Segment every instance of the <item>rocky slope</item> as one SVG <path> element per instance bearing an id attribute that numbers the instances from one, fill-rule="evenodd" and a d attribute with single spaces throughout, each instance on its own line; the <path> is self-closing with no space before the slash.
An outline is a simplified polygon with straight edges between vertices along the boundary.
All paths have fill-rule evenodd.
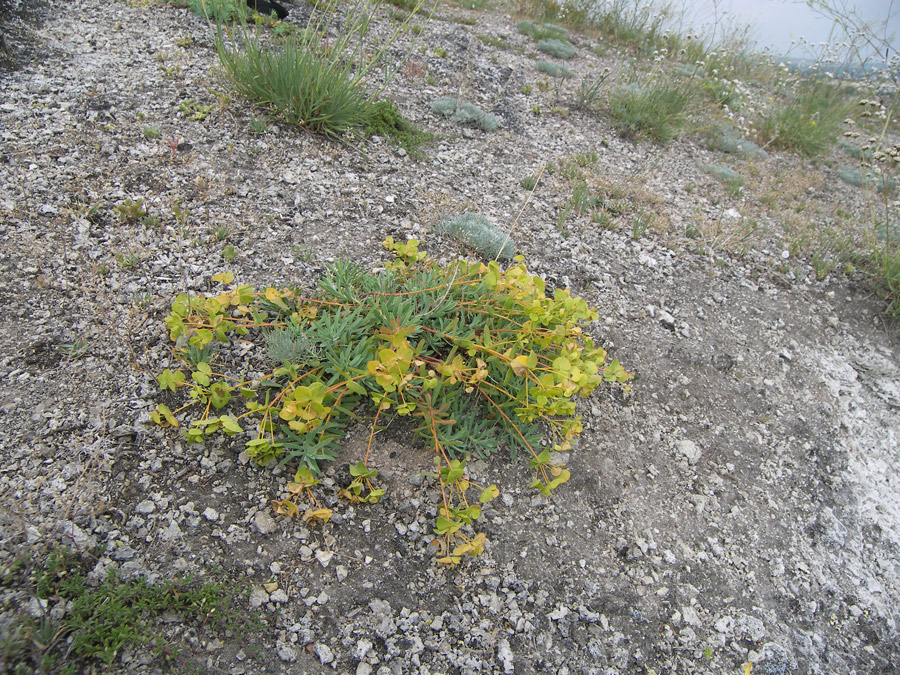
<path id="1" fill-rule="evenodd" d="M 408 118 L 438 137 L 417 159 L 380 138 L 342 146 L 270 121 L 265 135 L 253 134 L 251 120 L 263 114 L 232 94 L 219 74 L 208 25 L 186 10 L 158 4 L 74 0 L 54 5 L 33 32 L 32 57 L 0 74 L 0 296 L 5 311 L 0 314 L 0 556 L 7 564 L 27 549 L 39 556 L 60 540 L 89 556 L 96 581 L 114 564 L 127 577 L 169 578 L 178 571 L 250 583 L 248 606 L 262 613 L 264 631 L 213 633 L 174 621 L 159 628 L 180 653 L 169 665 L 149 649 L 125 649 L 115 663 L 115 672 L 184 672 L 189 666 L 215 673 L 741 673 L 863 673 L 894 672 L 900 660 L 900 457 L 900 380 L 896 335 L 867 286 L 845 278 L 818 280 L 812 267 L 790 255 L 790 213 L 803 203 L 812 226 L 839 207 L 858 215 L 868 206 L 860 192 L 832 178 L 831 168 L 779 153 L 735 161 L 690 135 L 664 147 L 618 137 L 602 113 L 571 106 L 573 85 L 540 89 L 533 44 L 506 14 L 443 8 L 424 26 L 408 65 L 386 90 Z M 430 230 L 439 214 L 476 210 L 511 232 L 531 270 L 587 299 L 602 315 L 590 332 L 638 375 L 630 394 L 600 392 L 580 405 L 587 429 L 568 461 L 573 479 L 548 501 L 533 495 L 524 467 L 501 457 L 472 463 L 474 478 L 499 484 L 503 495 L 482 516 L 490 544 L 484 556 L 451 570 L 436 564 L 430 543 L 435 488 L 423 475 L 431 466 L 401 430 L 388 429 L 375 449 L 389 495 L 375 508 L 340 507 L 325 531 L 273 516 L 270 506 L 286 475 L 257 467 L 226 441 L 194 446 L 148 422 L 159 397 L 155 374 L 174 363 L 161 318 L 178 292 L 208 290 L 212 274 L 227 268 L 244 284 L 313 286 L 328 262 L 343 255 L 375 268 L 385 262 L 381 239 L 415 237 L 439 260 L 468 253 Z M 530 202 L 519 181 L 550 163 L 575 167 L 590 186 L 622 201 L 621 213 L 603 227 L 584 214 L 558 218 L 573 190 L 563 171 L 545 172 Z M 430 112 L 433 99 L 460 95 L 498 116 L 499 131 L 467 129 Z M 578 57 L 566 65 L 579 77 L 609 69 L 624 78 L 630 58 L 577 36 Z M 20 609 L 61 614 L 66 608 L 37 600 L 28 586 L 5 586 L 1 627 Z M 730 194 L 698 166 L 728 160 L 750 178 L 742 193 Z M 139 197 L 155 221 L 122 222 L 113 207 Z M 367 429 L 352 432 L 328 479 L 365 446 Z M 475 18 L 474 27 L 446 19 Z"/>

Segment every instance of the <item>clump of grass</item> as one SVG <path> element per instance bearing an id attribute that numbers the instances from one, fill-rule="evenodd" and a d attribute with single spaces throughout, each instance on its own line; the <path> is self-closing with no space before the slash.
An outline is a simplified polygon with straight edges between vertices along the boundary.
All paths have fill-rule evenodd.
<path id="1" fill-rule="evenodd" d="M 576 30 L 591 27 L 593 23 L 589 13 L 590 4 L 581 2 L 561 3 L 556 0 L 518 0 L 520 14 L 530 17 L 542 25 L 537 30 L 548 29 L 565 33 L 563 26 Z M 541 39 L 542 35 L 533 39 Z M 520 26 L 520 32 L 523 32 Z"/>
<path id="2" fill-rule="evenodd" d="M 887 312 L 890 316 L 900 317 L 900 249 L 885 248 L 875 253 L 873 258 L 876 283 L 880 296 L 888 303 Z"/>
<path id="3" fill-rule="evenodd" d="M 609 97 L 610 112 L 614 126 L 627 135 L 646 136 L 660 143 L 665 143 L 676 137 L 682 128 L 689 97 L 685 88 L 673 83 L 662 83 L 653 86 L 641 87 L 636 85 L 626 86 L 615 90 Z"/>
<path id="4" fill-rule="evenodd" d="M 638 2 L 631 0 L 612 0 L 598 5 L 591 15 L 594 25 L 606 36 L 620 42 L 633 45 L 647 52 L 669 46 L 668 42 L 669 34 L 665 28 L 665 23 L 672 16 L 670 6 L 661 6 L 656 3 Z"/>
<path id="5" fill-rule="evenodd" d="M 538 178 L 533 175 L 528 175 L 520 180 L 520 186 L 527 191 L 531 192 L 535 189 L 538 183 Z"/>
<path id="6" fill-rule="evenodd" d="M 263 135 L 267 132 L 268 128 L 265 118 L 253 118 L 250 123 L 250 127 L 254 134 L 259 135 Z"/>
<path id="7" fill-rule="evenodd" d="M 432 111 L 443 116 L 451 118 L 454 122 L 475 126 L 486 132 L 491 132 L 499 129 L 499 120 L 492 114 L 486 113 L 476 105 L 450 97 L 442 97 L 435 100 L 431 105 Z"/>
<path id="8" fill-rule="evenodd" d="M 799 82 L 758 124 L 760 136 L 775 147 L 800 152 L 811 157 L 823 153 L 833 145 L 839 136 L 843 121 L 851 111 L 851 105 L 839 86 L 820 78 L 812 78 Z"/>
<path id="9" fill-rule="evenodd" d="M 565 39 L 547 38 L 538 41 L 536 46 L 539 51 L 561 59 L 568 60 L 575 56 L 576 51 L 573 45 Z"/>
<path id="10" fill-rule="evenodd" d="M 444 217 L 432 226 L 436 234 L 443 235 L 449 235 L 477 252 L 486 259 L 509 259 L 514 256 L 516 247 L 515 243 L 510 237 L 495 226 L 484 215 L 473 213 L 465 213 L 452 217 Z"/>
<path id="11" fill-rule="evenodd" d="M 566 79 L 573 77 L 573 73 L 564 66 L 546 61 L 539 61 L 536 65 L 537 70 L 555 78 Z"/>
<path id="12" fill-rule="evenodd" d="M 610 68 L 606 68 L 595 77 L 587 76 L 583 78 L 580 86 L 576 94 L 576 103 L 581 106 L 588 107 L 592 107 L 600 98 L 602 86 L 610 76 L 611 72 Z"/>
<path id="13" fill-rule="evenodd" d="M 303 126 L 313 132 L 332 137 L 338 137 L 353 128 L 363 127 L 369 117 L 370 104 L 365 91 L 349 68 L 349 64 L 321 56 L 301 39 L 289 37 L 280 48 L 274 49 L 264 44 L 257 33 L 243 32 L 240 47 L 232 39 L 231 48 L 227 47 L 220 33 L 216 42 L 219 58 L 235 89 L 255 103 L 276 110 L 288 123 Z"/>
<path id="14" fill-rule="evenodd" d="M 273 110 L 289 123 L 299 125 L 328 137 L 338 137 L 352 129 L 363 128 L 373 118 L 384 112 L 373 108 L 377 92 L 373 84 L 376 69 L 385 87 L 399 66 L 386 64 L 386 53 L 418 9 L 413 9 L 404 21 L 380 44 L 373 46 L 365 42 L 378 3 L 360 0 L 339 21 L 333 10 L 327 7 L 312 14 L 305 29 L 285 37 L 280 46 L 271 46 L 265 43 L 259 32 L 238 29 L 226 40 L 220 27 L 215 41 L 220 62 L 235 89 L 256 104 Z M 324 46 L 321 36 L 330 32 L 338 34 Z"/>

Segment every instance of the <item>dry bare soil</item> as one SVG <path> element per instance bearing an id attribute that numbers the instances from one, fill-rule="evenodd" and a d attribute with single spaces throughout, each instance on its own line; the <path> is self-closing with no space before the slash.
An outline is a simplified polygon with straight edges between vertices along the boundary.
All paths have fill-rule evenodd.
<path id="1" fill-rule="evenodd" d="M 386 91 L 408 118 L 437 137 L 416 159 L 380 138 L 336 144 L 270 120 L 263 136 L 250 128 L 263 113 L 227 91 L 206 23 L 186 10 L 154 3 L 72 0 L 39 7 L 22 60 L 0 73 L 0 554 L 5 564 L 29 550 L 38 559 L 59 541 L 85 554 L 98 581 L 109 567 L 156 581 L 189 571 L 253 589 L 241 609 L 261 612 L 262 629 L 219 633 L 173 619 L 156 630 L 180 651 L 170 663 L 148 648 L 123 649 L 112 672 L 311 673 L 895 673 L 900 666 L 900 376 L 897 335 L 865 281 L 852 275 L 820 278 L 788 249 L 796 228 L 824 223 L 837 210 L 864 215 L 865 195 L 833 178 L 831 166 L 772 151 L 766 159 L 724 158 L 693 133 L 664 147 L 617 136 L 603 113 L 571 106 L 572 84 L 540 89 L 533 45 L 508 15 L 443 8 L 424 28 L 407 66 Z M 154 428 L 148 414 L 161 399 L 155 375 L 175 364 L 162 320 L 176 293 L 208 291 L 215 272 L 230 270 L 242 284 L 313 287 L 328 261 L 345 256 L 373 269 L 385 262 L 382 239 L 415 237 L 439 261 L 474 254 L 429 229 L 436 217 L 465 210 L 481 212 L 512 234 L 531 271 L 587 299 L 602 318 L 587 330 L 637 375 L 629 395 L 609 388 L 579 404 L 587 428 L 568 460 L 573 479 L 547 500 L 533 495 L 525 467 L 502 456 L 471 463 L 473 477 L 503 491 L 481 519 L 489 541 L 485 555 L 448 570 L 435 562 L 431 531 L 436 493 L 429 458 L 398 425 L 378 435 L 375 454 L 389 493 L 374 508 L 339 505 L 327 484 L 320 498 L 338 514 L 322 531 L 272 514 L 287 473 L 249 463 L 233 439 L 188 446 L 175 431 Z M 592 189 L 614 191 L 624 206 L 605 227 L 576 212 L 559 222 L 573 183 L 559 171 L 545 173 L 530 202 L 519 182 L 548 163 L 576 165 Z M 459 94 L 500 118 L 499 132 L 466 129 L 430 112 L 433 99 Z M 628 53 L 590 51 L 588 38 L 575 37 L 580 54 L 569 64 L 578 77 L 608 68 L 627 73 Z M 66 611 L 24 587 L 4 588 L 0 630 L 20 612 Z M 729 161 L 749 178 L 742 194 L 732 194 L 697 167 L 713 161 Z M 365 426 L 349 434 L 341 458 L 326 470 L 330 484 L 366 444 Z M 113 207 L 138 197 L 159 223 L 122 222 Z M 474 27 L 445 19 L 474 17 Z"/>

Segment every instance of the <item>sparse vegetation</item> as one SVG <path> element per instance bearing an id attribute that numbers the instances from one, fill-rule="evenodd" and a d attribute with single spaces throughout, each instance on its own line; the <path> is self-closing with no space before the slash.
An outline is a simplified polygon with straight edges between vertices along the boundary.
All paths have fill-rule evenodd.
<path id="1" fill-rule="evenodd" d="M 700 170 L 712 176 L 725 184 L 728 190 L 729 194 L 734 195 L 739 192 L 744 183 L 744 178 L 730 167 L 722 164 L 713 163 L 699 166 Z"/>
<path id="2" fill-rule="evenodd" d="M 31 567 L 27 562 L 5 570 L 2 585 L 25 582 L 42 602 L 64 608 L 63 613 L 47 612 L 37 616 L 27 613 L 23 607 L 0 639 L 0 663 L 7 665 L 18 664 L 17 668 L 6 672 L 77 673 L 94 671 L 100 664 L 111 665 L 123 648 L 150 644 L 158 656 L 177 662 L 181 661 L 173 645 L 166 644 L 154 626 L 163 612 L 177 612 L 183 621 L 223 630 L 253 624 L 253 618 L 242 616 L 233 606 L 238 593 L 233 584 L 216 581 L 201 581 L 188 577 L 153 585 L 142 579 L 122 580 L 114 568 L 110 568 L 104 580 L 96 587 L 87 583 L 88 568 L 83 560 L 63 548 L 51 553 L 44 563 L 35 567 L 32 580 L 21 579 Z"/>
<path id="3" fill-rule="evenodd" d="M 264 118 L 252 118 L 251 121 L 251 129 L 255 135 L 263 135 L 268 131 L 268 126 Z"/>
<path id="4" fill-rule="evenodd" d="M 569 32 L 564 28 L 549 23 L 537 25 L 529 21 L 521 21 L 516 25 L 519 33 L 529 36 L 536 42 L 545 39 L 562 39 Z"/>
<path id="5" fill-rule="evenodd" d="M 237 22 L 244 23 L 249 19 L 252 13 L 244 0 L 174 0 L 173 4 L 188 7 L 197 15 L 217 23 Z"/>
<path id="6" fill-rule="evenodd" d="M 891 316 L 900 317 L 900 251 L 897 247 L 891 248 L 885 247 L 874 254 L 874 268 L 876 279 L 876 285 L 882 298 L 887 302 L 887 311 Z"/>

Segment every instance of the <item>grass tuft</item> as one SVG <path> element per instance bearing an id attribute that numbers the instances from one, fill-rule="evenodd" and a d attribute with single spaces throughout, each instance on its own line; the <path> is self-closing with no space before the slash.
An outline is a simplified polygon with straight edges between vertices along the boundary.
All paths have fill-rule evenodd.
<path id="1" fill-rule="evenodd" d="M 759 131 L 762 139 L 777 148 L 800 152 L 811 157 L 824 153 L 835 143 L 841 131 L 843 121 L 850 113 L 852 108 L 846 96 L 837 85 L 821 79 L 811 79 L 797 83 L 794 90 L 760 122 Z"/>
<path id="2" fill-rule="evenodd" d="M 886 247 L 874 254 L 874 268 L 876 279 L 876 283 L 880 296 L 888 303 L 887 313 L 894 317 L 900 317 L 900 249 L 891 250 Z"/>
<path id="3" fill-rule="evenodd" d="M 181 6 L 186 6 L 197 15 L 211 21 L 218 23 L 236 22 L 244 23 L 253 15 L 244 0 L 175 0 L 174 4 Z"/>
<path id="4" fill-rule="evenodd" d="M 365 92 L 351 72 L 349 64 L 322 56 L 297 37 L 289 37 L 279 49 L 263 45 L 259 33 L 242 32 L 239 46 L 233 39 L 229 48 L 220 32 L 216 40 L 219 59 L 236 90 L 258 105 L 274 109 L 287 122 L 330 137 L 339 137 L 350 129 L 364 126 L 370 117 L 370 105 Z"/>
<path id="5" fill-rule="evenodd" d="M 370 122 L 388 114 L 373 101 L 407 59 L 408 51 L 401 58 L 388 60 L 387 53 L 399 36 L 407 30 L 410 21 L 421 6 L 421 0 L 388 36 L 379 42 L 370 45 L 369 34 L 380 0 L 359 0 L 338 17 L 334 5 L 319 4 L 310 17 L 305 28 L 288 34 L 278 47 L 267 44 L 260 32 L 236 27 L 226 41 L 221 26 L 217 31 L 215 42 L 220 62 L 235 89 L 255 103 L 273 110 L 286 121 L 328 137 L 340 137 L 349 130 L 363 128 Z"/>
<path id="6" fill-rule="evenodd" d="M 659 85 L 642 88 L 634 84 L 614 90 L 609 99 L 610 111 L 614 126 L 627 135 L 646 136 L 660 143 L 665 143 L 676 137 L 682 128 L 689 97 L 687 91 L 682 87 L 672 84 L 663 83 Z"/>

